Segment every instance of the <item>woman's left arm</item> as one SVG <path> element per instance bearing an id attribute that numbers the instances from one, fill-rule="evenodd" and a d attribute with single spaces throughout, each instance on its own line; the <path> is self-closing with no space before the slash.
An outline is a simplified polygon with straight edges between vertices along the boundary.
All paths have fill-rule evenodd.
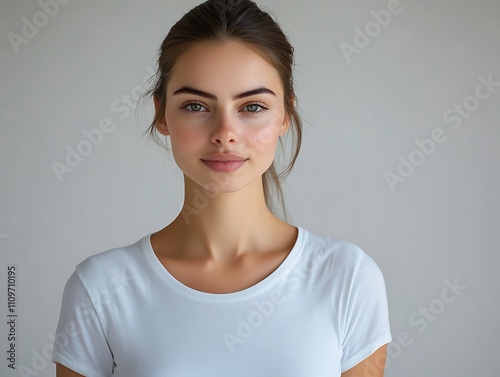
<path id="1" fill-rule="evenodd" d="M 340 377 L 383 377 L 384 375 L 386 357 L 387 349 L 387 344 L 385 344 L 369 356 L 350 369 L 342 373 Z"/>

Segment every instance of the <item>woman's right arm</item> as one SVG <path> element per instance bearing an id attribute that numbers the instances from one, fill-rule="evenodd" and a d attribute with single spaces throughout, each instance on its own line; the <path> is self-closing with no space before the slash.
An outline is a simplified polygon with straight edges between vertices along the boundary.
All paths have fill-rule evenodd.
<path id="1" fill-rule="evenodd" d="M 76 269 L 66 283 L 63 293 L 60 315 L 54 339 L 54 346 L 51 360 L 56 364 L 56 377 L 109 376 L 113 374 L 114 364 L 113 355 L 107 341 L 105 333 L 105 319 L 98 316 L 98 309 L 104 309 L 100 293 L 104 292 L 106 281 L 100 285 L 92 284 L 89 291 L 94 292 L 92 297 L 88 294 L 88 290 L 83 284 Z M 83 271 L 83 275 L 92 282 L 104 279 L 95 276 L 91 272 Z"/>
<path id="2" fill-rule="evenodd" d="M 56 363 L 56 377 L 86 377 L 82 375 L 81 375 L 66 367 L 59 363 Z"/>

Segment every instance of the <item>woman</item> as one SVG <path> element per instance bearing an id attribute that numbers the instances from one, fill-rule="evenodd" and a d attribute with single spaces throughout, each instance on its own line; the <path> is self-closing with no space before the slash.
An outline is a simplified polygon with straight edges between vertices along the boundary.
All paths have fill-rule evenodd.
<path id="1" fill-rule="evenodd" d="M 275 21 L 249 0 L 234 1 L 210 0 L 190 10 L 170 31 L 161 46 L 155 83 L 150 91 L 155 104 L 155 116 L 148 132 L 155 139 L 157 132 L 169 138 L 174 158 L 184 175 L 185 195 L 183 208 L 175 219 L 163 229 L 144 237 L 132 245 L 109 250 L 90 257 L 78 265 L 65 287 L 52 360 L 57 363 L 57 376 L 169 376 L 240 377 L 249 376 L 326 377 L 383 376 L 387 343 L 391 341 L 385 287 L 382 274 L 375 262 L 358 247 L 348 242 L 331 240 L 281 220 L 270 210 L 272 185 L 280 195 L 279 178 L 289 173 L 300 150 L 301 124 L 296 108 L 292 76 L 293 48 Z M 280 176 L 274 165 L 276 148 L 281 136 L 294 131 L 296 135 L 292 160 Z"/>

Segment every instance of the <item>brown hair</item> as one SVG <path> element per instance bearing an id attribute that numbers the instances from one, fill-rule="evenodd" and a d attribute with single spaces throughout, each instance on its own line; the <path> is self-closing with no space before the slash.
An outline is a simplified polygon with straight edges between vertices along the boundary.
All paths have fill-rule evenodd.
<path id="1" fill-rule="evenodd" d="M 172 27 L 162 43 L 158 53 L 156 74 L 150 79 L 155 82 L 140 98 L 151 95 L 157 98 L 159 106 L 149 127 L 144 132 L 158 144 L 168 150 L 167 146 L 159 141 L 156 126 L 165 113 L 166 103 L 166 89 L 171 76 L 174 65 L 179 56 L 197 42 L 206 41 L 213 41 L 224 42 L 230 40 L 236 40 L 244 42 L 249 45 L 277 70 L 283 86 L 285 111 L 290 120 L 290 127 L 294 134 L 290 161 L 283 170 L 278 173 L 274 162 L 263 175 L 263 185 L 266 204 L 273 213 L 272 188 L 276 191 L 282 207 L 285 221 L 287 217 L 281 182 L 289 175 L 299 154 L 302 138 L 302 123 L 295 106 L 297 99 L 295 94 L 292 71 L 294 63 L 294 49 L 276 21 L 266 12 L 262 10 L 252 0 L 208 0 L 190 10 Z M 283 141 L 280 136 L 280 145 L 284 151 Z"/>

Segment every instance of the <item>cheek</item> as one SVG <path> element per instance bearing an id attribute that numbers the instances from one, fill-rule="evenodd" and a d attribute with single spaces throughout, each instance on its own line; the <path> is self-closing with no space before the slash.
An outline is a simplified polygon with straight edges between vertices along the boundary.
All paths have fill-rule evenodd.
<path id="1" fill-rule="evenodd" d="M 254 156 L 261 155 L 274 155 L 281 127 L 281 122 L 277 118 L 273 118 L 268 122 L 260 127 L 250 128 L 246 136 L 246 140 L 248 140 L 248 146 Z"/>
<path id="2" fill-rule="evenodd" d="M 191 128 L 181 128 L 177 129 L 173 129 L 170 135 L 172 142 L 172 144 L 176 144 L 184 148 L 188 148 L 190 146 L 195 147 L 200 144 L 206 138 L 202 132 L 196 132 L 196 130 Z"/>
<path id="3" fill-rule="evenodd" d="M 184 119 L 173 117 L 166 118 L 167 124 L 169 127 L 169 136 L 171 140 L 172 149 L 181 153 L 192 149 L 195 149 L 206 141 L 206 136 L 200 127 L 196 127 L 189 123 Z"/>
<path id="4" fill-rule="evenodd" d="M 189 161 L 192 161 L 194 156 L 198 153 L 205 141 L 204 137 L 200 135 L 200 132 L 195 132 L 192 128 L 186 127 L 182 128 L 182 124 L 176 124 L 175 127 L 169 128 L 170 135 L 169 135 L 173 157 L 177 164 L 182 169 L 189 167 Z"/>

